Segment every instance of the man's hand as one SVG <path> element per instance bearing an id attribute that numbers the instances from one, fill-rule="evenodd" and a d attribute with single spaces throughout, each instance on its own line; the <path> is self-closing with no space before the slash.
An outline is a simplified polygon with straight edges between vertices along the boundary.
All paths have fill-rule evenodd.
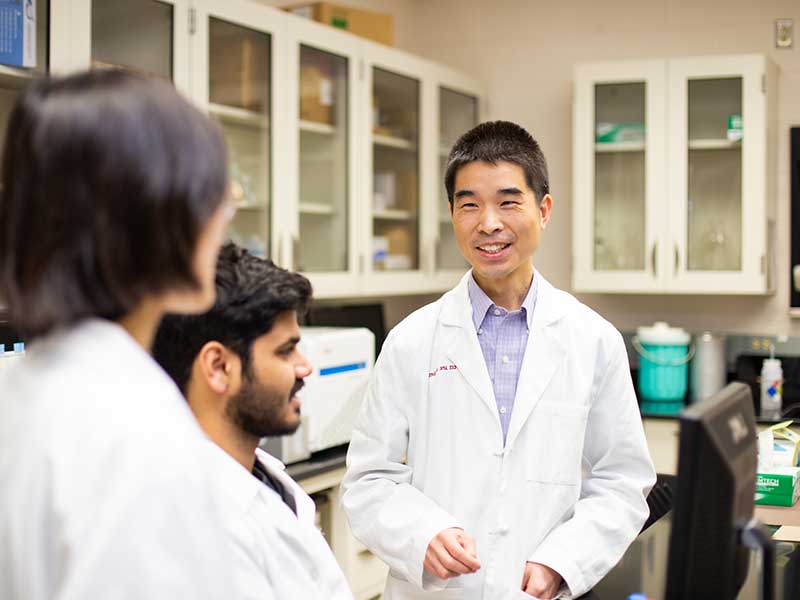
<path id="1" fill-rule="evenodd" d="M 448 528 L 438 533 L 428 545 L 423 565 L 424 569 L 430 573 L 442 579 L 446 579 L 477 571 L 481 566 L 477 559 L 475 541 L 460 528 Z"/>
<path id="2" fill-rule="evenodd" d="M 562 582 L 562 578 L 560 574 L 554 570 L 542 564 L 531 562 L 527 562 L 525 568 L 522 584 L 522 590 L 528 594 L 542 600 L 550 600 L 555 597 L 559 590 Z"/>

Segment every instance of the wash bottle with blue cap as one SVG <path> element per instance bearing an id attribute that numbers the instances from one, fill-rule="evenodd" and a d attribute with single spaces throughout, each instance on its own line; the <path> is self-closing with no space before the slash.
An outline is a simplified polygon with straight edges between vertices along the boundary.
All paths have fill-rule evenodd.
<path id="1" fill-rule="evenodd" d="M 770 357 L 764 359 L 762 366 L 761 377 L 761 417 L 775 420 L 780 419 L 782 408 L 782 396 L 783 374 L 781 360 L 774 358 L 774 345 L 770 345 Z"/>

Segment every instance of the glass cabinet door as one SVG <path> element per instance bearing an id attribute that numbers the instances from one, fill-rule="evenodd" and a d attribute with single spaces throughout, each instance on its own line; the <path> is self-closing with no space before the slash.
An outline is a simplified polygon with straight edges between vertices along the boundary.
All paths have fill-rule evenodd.
<path id="1" fill-rule="evenodd" d="M 713 79 L 693 79 L 688 81 L 688 115 L 687 196 L 686 267 L 688 271 L 740 271 L 742 264 L 742 77 Z"/>
<path id="2" fill-rule="evenodd" d="M 348 58 L 305 45 L 300 45 L 299 144 L 300 157 L 299 174 L 299 232 L 301 243 L 296 245 L 293 253 L 294 269 L 306 272 L 325 272 L 348 271 L 348 198 L 349 194 L 348 167 L 348 68 Z"/>
<path id="3" fill-rule="evenodd" d="M 449 202 L 444 183 L 444 178 L 449 154 L 452 147 L 459 137 L 477 125 L 479 117 L 477 97 L 439 87 L 439 94 L 439 187 L 440 193 L 438 201 L 439 228 L 436 252 L 436 270 L 463 270 L 469 267 L 461 254 L 457 245 L 453 229 Z"/>
<path id="4" fill-rule="evenodd" d="M 670 102 L 668 114 L 668 162 L 671 174 L 667 184 L 669 199 L 670 246 L 666 257 L 671 289 L 684 293 L 765 294 L 774 286 L 775 226 L 774 149 L 778 146 L 775 134 L 777 67 L 764 55 L 751 55 L 690 57 L 668 60 L 668 79 Z"/>
<path id="5" fill-rule="evenodd" d="M 646 149 L 645 109 L 646 105 L 646 84 L 642 82 L 604 83 L 594 85 L 594 178 L 593 271 L 641 271 L 645 269 L 647 249 L 645 245 L 646 225 L 645 157 Z"/>
<path id="6" fill-rule="evenodd" d="M 271 175 L 270 152 L 271 58 L 271 38 L 269 34 L 213 17 L 208 18 L 208 113 L 220 124 L 227 144 L 232 197 L 239 208 L 229 228 L 230 239 L 258 256 L 265 257 L 270 253 L 270 179 Z"/>
<path id="7" fill-rule="evenodd" d="M 415 270 L 419 268 L 419 128 L 420 84 L 418 80 L 377 67 L 372 68 L 372 141 L 373 169 L 372 210 L 372 270 Z"/>
<path id="8" fill-rule="evenodd" d="M 666 88 L 666 64 L 662 61 L 622 61 L 606 63 L 592 63 L 576 66 L 573 109 L 573 192 L 572 283 L 574 292 L 621 292 L 650 293 L 663 289 L 665 278 L 665 216 Z M 559 202 L 560 190 L 554 190 L 555 203 Z"/>
<path id="9" fill-rule="evenodd" d="M 93 67 L 123 67 L 151 75 L 169 79 L 173 79 L 173 38 L 174 6 L 170 3 L 153 0 L 92 0 L 91 11 L 91 63 Z"/>
<path id="10" fill-rule="evenodd" d="M 11 110 L 19 94 L 35 76 L 43 75 L 48 72 L 49 20 L 49 2 L 45 0 L 38 0 L 35 7 L 29 2 L 24 2 L 17 6 L 7 6 L 0 8 L 0 13 L 7 23 L 16 23 L 18 36 L 14 38 L 6 37 L 0 47 L 0 140 L 4 140 Z"/>

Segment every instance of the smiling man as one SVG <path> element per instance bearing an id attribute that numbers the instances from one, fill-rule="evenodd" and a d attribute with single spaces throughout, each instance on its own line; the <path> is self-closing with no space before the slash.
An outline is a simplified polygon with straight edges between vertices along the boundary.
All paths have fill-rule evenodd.
<path id="1" fill-rule="evenodd" d="M 228 242 L 222 249 L 217 264 L 215 305 L 206 314 L 191 316 L 169 315 L 162 320 L 153 348 L 154 357 L 180 388 L 202 428 L 210 439 L 205 456 L 197 457 L 213 468 L 218 486 L 230 495 L 237 510 L 228 523 L 238 554 L 229 558 L 245 576 L 243 584 L 253 599 L 353 600 L 349 587 L 328 546 L 314 522 L 315 504 L 285 472 L 280 462 L 257 448 L 261 437 L 292 434 L 300 424 L 301 403 L 297 395 L 312 367 L 299 351 L 300 333 L 297 316 L 311 298 L 311 285 L 304 276 L 281 269 Z"/>
<path id="2" fill-rule="evenodd" d="M 386 600 L 439 598 L 472 600 L 545 599 L 585 593 L 609 571 L 637 535 L 648 513 L 645 497 L 656 478 L 644 437 L 622 337 L 613 326 L 568 294 L 551 286 L 534 267 L 532 259 L 553 210 L 545 159 L 537 142 L 521 126 L 501 121 L 481 124 L 458 140 L 449 156 L 445 181 L 455 234 L 461 252 L 472 267 L 455 289 L 409 316 L 390 333 L 383 347 L 350 446 L 343 501 L 354 535 L 391 567 L 385 594 Z"/>

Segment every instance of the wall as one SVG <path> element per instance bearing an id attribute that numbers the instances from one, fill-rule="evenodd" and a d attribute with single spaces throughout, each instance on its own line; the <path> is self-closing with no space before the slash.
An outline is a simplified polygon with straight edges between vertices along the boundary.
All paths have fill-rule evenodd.
<path id="1" fill-rule="evenodd" d="M 781 68 L 778 99 L 779 143 L 776 171 L 778 196 L 778 293 L 770 297 L 581 295 L 581 299 L 624 330 L 661 318 L 694 330 L 707 328 L 719 331 L 800 335 L 800 321 L 788 318 L 789 212 L 788 127 L 800 123 L 800 3 L 795 0 L 665 0 L 645 2 L 629 0 L 550 2 L 455 0 L 413 0 L 415 33 L 405 48 L 471 73 L 487 84 L 489 117 L 513 120 L 530 130 L 541 142 L 549 162 L 555 212 L 534 263 L 557 286 L 570 289 L 571 219 L 571 90 L 573 65 L 578 62 L 727 53 L 767 53 Z M 777 18 L 795 19 L 795 48 L 777 51 L 773 42 L 773 21 Z"/>

